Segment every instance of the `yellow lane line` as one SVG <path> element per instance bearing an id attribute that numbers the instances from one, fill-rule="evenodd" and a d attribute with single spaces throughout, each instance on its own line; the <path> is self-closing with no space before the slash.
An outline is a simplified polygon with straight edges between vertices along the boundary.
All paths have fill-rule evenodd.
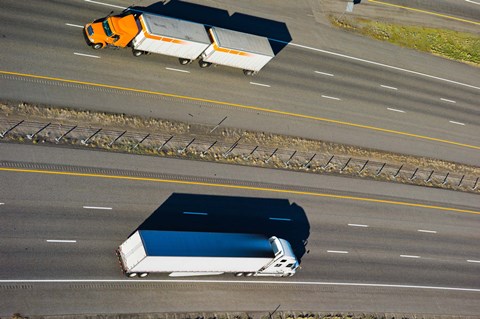
<path id="1" fill-rule="evenodd" d="M 247 105 L 238 104 L 234 103 L 207 99 L 180 95 L 154 91 L 116 86 L 104 84 L 74 80 L 37 75 L 20 73 L 0 70 L 0 74 L 4 74 L 13 75 L 21 77 L 35 78 L 53 81 L 69 83 L 120 90 L 125 91 L 170 97 L 187 100 L 205 102 L 214 104 L 258 111 L 268 113 L 318 121 L 376 131 L 411 137 L 431 141 L 480 150 L 480 146 L 467 144 L 448 140 L 410 133 L 371 126 L 336 120 L 314 116 L 271 109 Z"/>
<path id="2" fill-rule="evenodd" d="M 473 24 L 478 25 L 480 25 L 480 22 L 477 22 L 456 17 L 438 13 L 409 7 L 400 5 L 393 4 L 381 1 L 375 0 L 367 0 L 370 2 L 381 4 L 394 7 L 400 8 L 423 13 L 436 16 L 445 18 L 459 21 Z"/>
<path id="3" fill-rule="evenodd" d="M 200 182 L 153 178 L 138 177 L 122 175 L 117 175 L 95 174 L 58 171 L 23 169 L 11 168 L 0 168 L 0 171 L 23 173 L 29 173 L 83 177 L 87 177 L 136 181 L 140 181 L 177 184 L 219 188 L 237 189 L 244 190 L 279 193 L 294 195 L 301 195 L 339 199 L 377 203 L 404 206 L 455 212 L 462 213 L 476 214 L 480 215 L 480 211 L 467 210 L 455 208 L 398 201 L 386 200 L 372 198 L 351 196 L 337 195 L 323 193 L 300 191 L 284 189 L 278 189 L 263 187 L 258 187 L 234 185 L 216 183 Z"/>

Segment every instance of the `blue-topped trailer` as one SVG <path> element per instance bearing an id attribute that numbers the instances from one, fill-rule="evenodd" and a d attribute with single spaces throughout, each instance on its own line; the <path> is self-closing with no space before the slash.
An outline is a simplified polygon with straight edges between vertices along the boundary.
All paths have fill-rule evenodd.
<path id="1" fill-rule="evenodd" d="M 151 273 L 168 273 L 172 277 L 207 275 L 217 275 L 225 273 L 232 273 L 238 276 L 273 276 L 280 277 L 293 276 L 299 264 L 288 241 L 274 236 L 270 238 L 256 234 L 225 233 L 177 231 L 138 230 L 131 236 L 118 248 L 117 253 L 124 273 L 130 277 L 144 277 Z"/>

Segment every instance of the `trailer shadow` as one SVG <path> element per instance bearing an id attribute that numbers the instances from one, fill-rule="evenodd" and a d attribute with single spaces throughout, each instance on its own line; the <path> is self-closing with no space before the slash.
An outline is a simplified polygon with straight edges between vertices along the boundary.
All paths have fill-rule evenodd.
<path id="1" fill-rule="evenodd" d="M 136 230 L 164 230 L 187 231 L 263 234 L 269 237 L 274 236 L 288 240 L 299 262 L 306 251 L 306 243 L 309 236 L 310 225 L 303 209 L 295 203 L 290 203 L 288 199 L 258 198 L 174 193 L 160 206 L 139 226 Z"/>
<path id="2" fill-rule="evenodd" d="M 130 11 L 147 12 L 171 17 L 203 24 L 207 26 L 213 26 L 241 32 L 260 36 L 268 38 L 274 54 L 277 55 L 292 39 L 286 24 L 282 22 L 234 12 L 231 16 L 228 11 L 221 9 L 206 6 L 177 0 L 169 0 L 171 1 L 159 2 L 145 7 L 139 6 L 133 6 L 129 8 Z"/>

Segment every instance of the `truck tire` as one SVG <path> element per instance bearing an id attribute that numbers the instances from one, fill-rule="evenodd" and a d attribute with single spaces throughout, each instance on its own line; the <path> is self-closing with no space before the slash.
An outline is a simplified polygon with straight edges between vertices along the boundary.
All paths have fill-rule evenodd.
<path id="1" fill-rule="evenodd" d="M 179 61 L 181 65 L 186 65 L 192 62 L 193 61 L 189 59 L 179 58 Z"/>
<path id="2" fill-rule="evenodd" d="M 246 277 L 250 277 L 253 276 L 253 273 L 249 272 L 251 273 L 246 273 L 245 275 Z"/>
<path id="3" fill-rule="evenodd" d="M 144 278 L 148 276 L 148 273 L 140 273 L 139 276 L 140 278 Z"/>
<path id="4" fill-rule="evenodd" d="M 138 57 L 144 54 L 144 52 L 140 50 L 137 50 L 133 49 L 132 52 L 135 57 Z"/>
<path id="5" fill-rule="evenodd" d="M 200 59 L 199 62 L 199 66 L 202 68 L 206 68 L 210 66 L 211 66 L 212 63 L 206 62 L 202 60 L 204 59 Z"/>
<path id="6" fill-rule="evenodd" d="M 131 278 L 133 278 L 137 276 L 137 273 L 133 272 L 134 273 L 127 273 L 127 276 Z"/>
<path id="7" fill-rule="evenodd" d="M 254 71 L 250 70 L 245 70 L 244 68 L 243 72 L 245 76 L 252 76 L 256 73 Z"/>
<path id="8" fill-rule="evenodd" d="M 236 278 L 237 277 L 239 277 L 243 276 L 243 273 L 241 272 L 237 273 L 235 273 Z"/>
<path id="9" fill-rule="evenodd" d="M 103 48 L 103 44 L 101 43 L 95 43 L 91 45 L 93 49 L 97 50 Z"/>

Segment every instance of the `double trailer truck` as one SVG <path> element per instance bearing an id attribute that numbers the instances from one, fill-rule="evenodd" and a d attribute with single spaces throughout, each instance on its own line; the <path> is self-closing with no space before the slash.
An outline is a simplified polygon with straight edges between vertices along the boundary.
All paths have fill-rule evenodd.
<path id="1" fill-rule="evenodd" d="M 237 276 L 268 276 L 285 277 L 294 275 L 299 264 L 288 241 L 275 237 L 268 238 L 262 235 L 253 234 L 173 231 L 138 230 L 119 246 L 117 253 L 123 272 L 129 277 L 145 277 L 150 273 L 168 273 L 172 277 L 208 275 L 218 275 L 226 273 L 231 273 Z"/>
<path id="2" fill-rule="evenodd" d="M 214 27 L 205 27 L 204 25 L 183 20 L 146 13 L 133 13 L 127 11 L 120 15 L 108 17 L 85 25 L 84 32 L 87 42 L 92 48 L 97 49 L 108 47 L 131 47 L 135 56 L 154 53 L 177 57 L 182 65 L 188 64 L 198 59 L 200 67 L 204 68 L 213 64 L 229 66 L 242 69 L 245 75 L 253 75 L 262 69 L 274 56 L 271 46 L 267 38 L 235 31 Z"/>

